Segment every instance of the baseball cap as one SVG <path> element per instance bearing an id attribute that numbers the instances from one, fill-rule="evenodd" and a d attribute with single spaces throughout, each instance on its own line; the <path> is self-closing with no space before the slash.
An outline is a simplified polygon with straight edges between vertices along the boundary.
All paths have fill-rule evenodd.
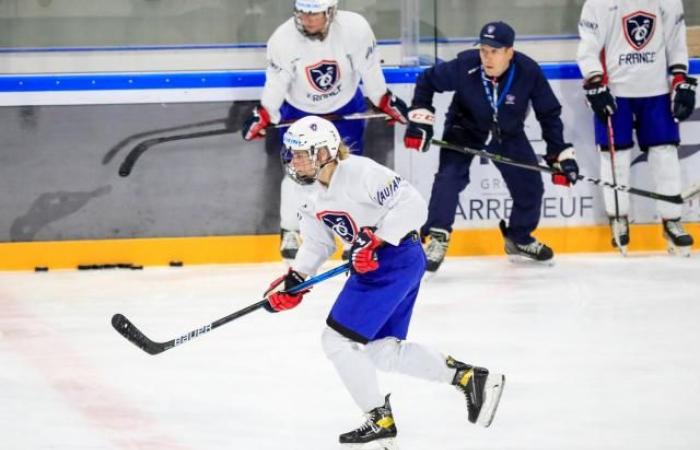
<path id="1" fill-rule="evenodd" d="M 500 21 L 496 22 L 490 22 L 483 26 L 479 35 L 479 44 L 487 45 L 495 48 L 512 47 L 514 43 L 515 35 L 513 28 L 504 22 Z"/>

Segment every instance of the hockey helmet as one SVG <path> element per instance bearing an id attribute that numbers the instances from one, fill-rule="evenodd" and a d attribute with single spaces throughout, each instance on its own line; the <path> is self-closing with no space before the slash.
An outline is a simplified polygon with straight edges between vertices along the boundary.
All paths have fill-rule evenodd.
<path id="1" fill-rule="evenodd" d="M 337 0 L 295 0 L 294 5 L 294 17 L 296 28 L 305 36 L 309 38 L 323 40 L 326 36 L 332 21 L 336 14 L 337 10 Z M 303 24 L 302 18 L 302 14 L 307 14 L 309 13 L 325 13 L 326 19 L 326 23 L 324 27 L 321 31 L 313 33 L 307 32 Z"/>
<path id="2" fill-rule="evenodd" d="M 332 122 L 317 116 L 307 116 L 293 123 L 285 133 L 283 139 L 282 162 L 286 173 L 295 181 L 300 184 L 312 184 L 317 178 L 322 168 L 327 164 L 337 159 L 338 151 L 342 141 L 338 131 Z M 314 174 L 303 174 L 296 171 L 293 161 L 296 154 L 300 152 L 305 152 L 312 167 Z M 328 150 L 328 158 L 324 161 L 318 161 L 319 151 L 324 148 Z"/>

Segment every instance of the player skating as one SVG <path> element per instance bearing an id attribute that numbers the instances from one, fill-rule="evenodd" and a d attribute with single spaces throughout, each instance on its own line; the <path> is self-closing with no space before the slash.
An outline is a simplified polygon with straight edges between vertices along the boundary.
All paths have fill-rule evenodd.
<path id="1" fill-rule="evenodd" d="M 293 288 L 318 269 L 335 250 L 335 236 L 350 245 L 352 272 L 329 313 L 322 336 L 323 348 L 355 402 L 366 415 L 366 421 L 356 429 L 340 435 L 341 444 L 366 445 L 370 448 L 394 448 L 397 429 L 388 395 L 383 395 L 378 384 L 376 370 L 395 372 L 456 386 L 466 397 L 469 422 L 489 426 L 497 408 L 505 380 L 504 375 L 492 373 L 484 368 L 466 364 L 416 343 L 405 341 L 426 261 L 417 231 L 426 218 L 426 204 L 418 192 L 398 174 L 367 158 L 350 154 L 333 124 L 321 118 L 308 116 L 293 124 L 284 136 L 286 170 L 291 179 L 303 185 L 312 186 L 300 209 L 301 246 L 287 273 L 274 281 L 266 293 L 271 311 L 281 311 L 298 306 L 305 292 L 290 295 L 279 290 Z"/>

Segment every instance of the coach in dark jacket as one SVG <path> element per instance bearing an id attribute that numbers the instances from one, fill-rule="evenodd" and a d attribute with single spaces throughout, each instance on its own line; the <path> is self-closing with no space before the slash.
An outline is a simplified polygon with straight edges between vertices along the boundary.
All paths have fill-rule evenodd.
<path id="1" fill-rule="evenodd" d="M 513 50 L 515 31 L 503 21 L 484 25 L 480 34 L 479 49 L 466 50 L 450 61 L 437 64 L 423 72 L 417 80 L 404 141 L 407 148 L 428 151 L 433 133 L 434 109 L 432 105 L 434 92 L 455 91 L 446 118 L 443 140 L 457 145 L 495 153 L 523 163 L 538 164 L 537 157 L 524 132 L 524 122 L 531 105 L 541 126 L 544 139 L 547 145 L 546 162 L 562 172 L 563 176 L 554 180 L 567 185 L 576 181 L 578 170 L 572 145 L 563 141 L 563 125 L 560 118 L 561 107 L 539 65 L 529 57 Z M 553 251 L 530 235 L 538 226 L 544 189 L 540 173 L 502 164 L 496 164 L 514 200 L 508 227 L 502 224 L 506 253 L 544 261 L 552 258 Z M 428 270 L 436 271 L 444 258 L 458 203 L 459 193 L 469 184 L 469 169 L 473 156 L 443 148 L 440 154 L 439 168 L 433 184 L 429 207 L 429 217 L 422 229 L 422 234 L 431 238 L 426 249 L 429 262 Z"/>

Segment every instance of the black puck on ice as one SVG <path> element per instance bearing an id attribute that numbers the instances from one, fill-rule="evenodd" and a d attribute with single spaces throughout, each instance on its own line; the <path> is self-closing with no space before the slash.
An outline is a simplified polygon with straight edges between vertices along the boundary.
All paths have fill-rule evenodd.
<path id="1" fill-rule="evenodd" d="M 183 266 L 183 262 L 181 261 L 170 261 L 169 263 L 170 267 L 181 267 Z"/>
<path id="2" fill-rule="evenodd" d="M 35 272 L 48 272 L 49 270 L 49 268 L 45 266 L 38 266 L 34 268 Z"/>

